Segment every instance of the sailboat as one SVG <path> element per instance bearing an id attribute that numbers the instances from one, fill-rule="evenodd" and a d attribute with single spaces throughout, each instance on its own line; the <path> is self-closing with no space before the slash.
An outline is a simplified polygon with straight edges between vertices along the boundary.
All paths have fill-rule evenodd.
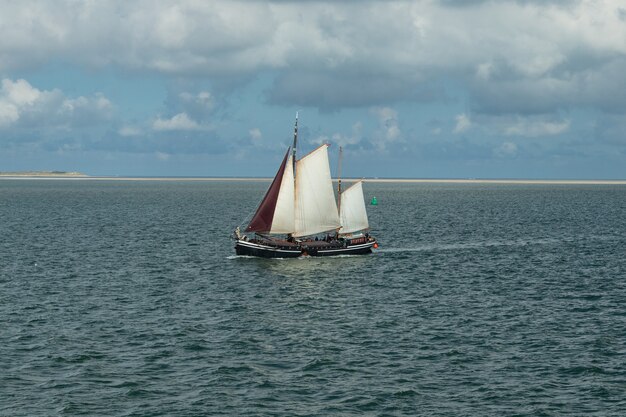
<path id="1" fill-rule="evenodd" d="M 329 144 L 324 144 L 297 160 L 296 153 L 298 126 L 298 115 L 296 114 L 293 146 L 288 149 L 270 186 L 252 218 L 242 233 L 239 226 L 234 233 L 236 254 L 269 258 L 287 258 L 305 256 L 354 255 L 371 253 L 372 249 L 378 247 L 377 240 L 369 234 L 369 226 L 361 179 L 342 192 L 340 178 L 338 184 L 338 205 L 336 200 L 330 170 L 328 152 Z"/>

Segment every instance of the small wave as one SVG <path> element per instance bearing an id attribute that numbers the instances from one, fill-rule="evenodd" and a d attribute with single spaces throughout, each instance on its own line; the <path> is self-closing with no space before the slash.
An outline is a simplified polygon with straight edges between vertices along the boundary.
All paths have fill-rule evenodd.
<path id="1" fill-rule="evenodd" d="M 299 259 L 303 258 L 302 256 L 295 258 L 266 258 L 248 255 L 231 255 L 226 257 L 227 260 L 246 259 L 264 260 L 269 261 L 281 261 L 286 260 Z"/>
<path id="2" fill-rule="evenodd" d="M 404 389 L 406 390 L 401 390 L 393 393 L 392 395 L 397 398 L 407 398 L 417 396 L 417 392 L 411 389 Z"/>
<path id="3" fill-rule="evenodd" d="M 334 364 L 334 362 L 328 359 L 314 359 L 305 365 L 302 369 L 302 371 L 316 371 L 326 367 Z"/>
<path id="4" fill-rule="evenodd" d="M 112 384 L 111 383 L 111 387 L 116 388 L 136 388 L 140 386 L 139 382 L 133 381 L 119 381 Z"/>
<path id="5" fill-rule="evenodd" d="M 131 397 L 145 397 L 149 395 L 150 391 L 140 388 L 130 388 L 125 394 L 126 396 Z"/>
<path id="6" fill-rule="evenodd" d="M 243 373 L 245 374 L 249 373 L 253 371 L 253 369 L 247 365 L 238 365 L 240 366 L 234 365 L 231 366 L 227 365 L 219 366 L 215 372 L 216 374 L 221 375 L 228 375 L 239 374 Z"/>
<path id="7" fill-rule="evenodd" d="M 185 350 L 194 352 L 203 351 L 207 350 L 208 348 L 204 344 L 198 343 L 190 343 L 192 344 L 185 345 L 184 348 Z"/>
<path id="8" fill-rule="evenodd" d="M 597 366 L 573 366 L 571 367 L 562 367 L 558 370 L 562 373 L 574 375 L 604 375 L 609 373 L 602 368 Z"/>

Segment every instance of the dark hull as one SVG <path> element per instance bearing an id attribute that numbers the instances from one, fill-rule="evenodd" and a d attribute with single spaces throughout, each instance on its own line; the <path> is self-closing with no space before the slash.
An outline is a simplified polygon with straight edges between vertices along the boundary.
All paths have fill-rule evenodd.
<path id="1" fill-rule="evenodd" d="M 296 246 L 292 248 L 272 246 L 254 242 L 237 240 L 235 247 L 237 255 L 242 255 L 269 258 L 293 258 L 301 256 L 302 252 L 299 247 Z"/>
<path id="2" fill-rule="evenodd" d="M 235 247 L 237 255 L 242 255 L 269 258 L 293 258 L 303 256 L 326 256 L 349 255 L 359 255 L 371 253 L 376 241 L 374 240 L 359 244 L 342 246 L 324 245 L 318 242 L 303 242 L 299 244 L 288 247 L 271 245 L 253 241 L 237 240 Z"/>
<path id="3" fill-rule="evenodd" d="M 304 255 L 313 256 L 326 256 L 349 255 L 357 255 L 368 254 L 372 252 L 372 248 L 376 242 L 374 241 L 363 244 L 357 245 L 348 245 L 345 247 L 317 247 L 310 245 L 303 244 L 302 247 Z"/>

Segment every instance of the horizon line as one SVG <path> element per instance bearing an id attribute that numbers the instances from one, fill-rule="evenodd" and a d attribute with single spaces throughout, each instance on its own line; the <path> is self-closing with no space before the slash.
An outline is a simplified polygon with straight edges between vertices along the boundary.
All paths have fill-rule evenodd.
<path id="1" fill-rule="evenodd" d="M 626 179 L 593 179 L 535 178 L 422 178 L 400 177 L 352 177 L 340 179 L 344 181 L 353 182 L 361 180 L 365 182 L 378 183 L 460 183 L 473 184 L 471 183 L 514 184 L 587 184 L 626 185 Z M 70 180 L 95 180 L 142 181 L 256 181 L 271 181 L 273 177 L 196 176 L 145 176 L 113 175 L 93 176 L 75 173 L 61 174 L 52 174 L 48 172 L 37 174 L 27 173 L 21 174 L 13 172 L 11 173 L 0 173 L 0 179 L 15 179 Z M 332 181 L 338 181 L 334 177 Z"/>

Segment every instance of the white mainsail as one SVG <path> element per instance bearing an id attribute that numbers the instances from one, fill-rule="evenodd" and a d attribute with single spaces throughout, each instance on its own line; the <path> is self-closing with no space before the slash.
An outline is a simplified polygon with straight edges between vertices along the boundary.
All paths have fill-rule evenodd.
<path id="1" fill-rule="evenodd" d="M 358 181 L 347 189 L 341 193 L 340 217 L 341 225 L 340 233 L 345 234 L 367 229 L 369 228 L 368 218 L 365 205 L 362 185 L 362 181 Z"/>
<path id="2" fill-rule="evenodd" d="M 280 234 L 293 233 L 295 221 L 294 214 L 294 178 L 293 171 L 292 156 L 290 155 L 286 164 L 277 199 L 272 224 L 269 233 L 272 234 Z"/>
<path id="3" fill-rule="evenodd" d="M 311 235 L 338 229 L 340 224 L 332 183 L 327 150 L 328 146 L 326 143 L 296 162 L 295 197 L 295 232 L 292 234 L 296 237 Z"/>

